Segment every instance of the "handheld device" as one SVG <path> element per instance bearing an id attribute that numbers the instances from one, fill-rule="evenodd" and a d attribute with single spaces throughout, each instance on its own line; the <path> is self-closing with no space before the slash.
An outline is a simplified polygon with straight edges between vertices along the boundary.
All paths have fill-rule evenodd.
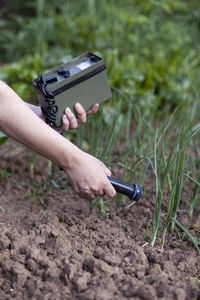
<path id="1" fill-rule="evenodd" d="M 87 51 L 79 56 L 64 64 L 60 65 L 43 75 L 39 71 L 38 77 L 33 80 L 33 87 L 37 94 L 38 98 L 46 123 L 52 126 L 58 127 L 62 125 L 62 116 L 66 107 L 69 107 L 73 112 L 75 103 L 80 102 L 86 112 L 96 103 L 100 103 L 112 97 L 106 72 L 106 65 L 102 58 L 91 52 Z"/>

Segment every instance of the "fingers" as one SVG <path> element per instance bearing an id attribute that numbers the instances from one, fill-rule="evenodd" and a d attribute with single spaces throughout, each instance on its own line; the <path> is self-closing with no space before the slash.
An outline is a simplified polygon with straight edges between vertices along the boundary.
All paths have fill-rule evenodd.
<path id="1" fill-rule="evenodd" d="M 80 197 L 91 200 L 96 198 L 99 197 L 108 196 L 106 197 L 112 198 L 116 196 L 116 191 L 112 185 L 107 177 L 111 175 L 111 171 L 105 166 L 103 162 L 99 161 L 101 163 L 101 167 L 103 167 L 104 174 L 106 175 L 99 185 L 99 186 L 95 183 L 89 187 L 81 188 L 80 193 Z"/>
<path id="2" fill-rule="evenodd" d="M 66 108 L 65 111 L 64 116 L 63 114 L 62 120 L 63 124 L 61 129 L 64 131 L 66 131 L 70 129 L 74 129 L 78 127 L 78 122 L 75 116 L 71 110 L 69 109 L 71 108 Z"/>
<path id="3" fill-rule="evenodd" d="M 89 200 L 93 200 L 97 198 L 97 197 L 101 195 L 97 195 L 93 192 L 88 189 L 83 189 L 78 193 L 81 198 Z"/>
<path id="4" fill-rule="evenodd" d="M 62 117 L 62 126 L 61 130 L 64 132 L 69 130 L 69 121 L 66 115 L 64 114 Z"/>
<path id="5" fill-rule="evenodd" d="M 76 103 L 75 105 L 75 109 L 77 113 L 77 116 L 74 115 L 70 108 L 66 108 L 62 117 L 62 125 L 61 129 L 63 132 L 67 131 L 71 129 L 74 129 L 78 127 L 78 124 L 82 124 L 86 123 L 87 119 L 87 114 L 93 114 L 97 112 L 99 105 L 100 104 L 95 104 L 86 114 L 86 112 L 83 107 L 80 103 Z"/>
<path id="6" fill-rule="evenodd" d="M 109 181 L 108 179 L 108 183 L 104 189 L 104 191 L 105 195 L 106 195 L 110 198 L 112 198 L 116 196 L 116 192 L 114 188 L 110 182 Z"/>
<path id="7" fill-rule="evenodd" d="M 86 113 L 84 109 L 80 103 L 76 103 L 75 105 L 75 109 L 77 113 L 77 118 L 79 123 L 86 123 L 87 117 L 86 118 Z"/>
<path id="8" fill-rule="evenodd" d="M 96 113 L 99 107 L 99 104 L 98 103 L 93 105 L 93 106 L 89 111 L 88 109 L 87 114 L 83 107 L 80 103 L 76 103 L 75 106 L 76 111 L 78 115 L 78 123 L 86 123 L 87 117 L 88 114 L 92 114 Z"/>
<path id="9" fill-rule="evenodd" d="M 80 188 L 80 189 L 76 191 L 78 195 L 82 198 L 90 200 L 96 199 L 98 197 L 102 197 L 106 196 L 110 198 L 112 198 L 116 196 L 116 192 L 114 188 L 107 178 L 105 178 L 105 180 L 103 184 L 99 188 L 97 187 L 95 188 L 94 186 L 86 188 Z"/>
<path id="10" fill-rule="evenodd" d="M 87 114 L 92 114 L 96 113 L 99 107 L 99 106 L 98 102 L 96 105 L 95 103 L 91 109 L 87 111 Z"/>

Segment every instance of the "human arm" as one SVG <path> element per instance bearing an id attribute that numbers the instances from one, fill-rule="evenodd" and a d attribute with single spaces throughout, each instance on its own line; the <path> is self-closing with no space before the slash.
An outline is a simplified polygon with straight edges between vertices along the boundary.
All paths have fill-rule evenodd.
<path id="1" fill-rule="evenodd" d="M 113 187 L 107 178 L 111 172 L 101 161 L 79 149 L 79 148 L 51 128 L 36 115 L 13 90 L 0 80 L 0 130 L 2 131 L 19 142 L 25 145 L 63 168 L 67 175 L 76 193 L 80 196 L 84 198 L 94 199 L 98 196 L 106 194 L 109 197 L 114 197 L 116 193 Z"/>

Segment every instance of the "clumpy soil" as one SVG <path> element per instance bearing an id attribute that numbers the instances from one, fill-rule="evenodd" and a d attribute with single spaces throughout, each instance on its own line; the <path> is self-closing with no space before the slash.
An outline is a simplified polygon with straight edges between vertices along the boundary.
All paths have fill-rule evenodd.
<path id="1" fill-rule="evenodd" d="M 175 299 L 179 300 L 190 299 L 200 299 L 200 258 L 191 241 L 179 230 L 173 234 L 167 234 L 164 248 L 161 247 L 159 239 L 153 248 L 150 244 L 151 228 L 155 198 L 153 183 L 150 176 L 146 178 L 144 196 L 136 205 L 128 208 L 129 200 L 125 204 L 121 204 L 118 213 L 114 214 L 114 200 L 105 199 L 106 209 L 111 212 L 100 219 L 97 207 L 93 212 L 92 217 L 88 219 L 89 202 L 78 198 L 65 181 L 62 181 L 62 189 L 56 189 L 56 185 L 61 183 L 56 178 L 62 178 L 63 174 L 57 168 L 53 183 L 54 185 L 48 192 L 44 192 L 45 187 L 49 187 L 44 182 L 50 171 L 47 161 L 40 157 L 36 159 L 32 176 L 27 161 L 27 152 L 22 148 L 18 148 L 1 157 L 0 166 L 1 173 L 0 200 L 0 300 L 19 299 L 49 300 L 72 299 L 99 300 L 148 299 Z M 178 214 L 178 220 L 186 226 L 193 225 L 190 231 L 193 235 L 199 231 L 200 218 L 199 209 L 196 210 L 193 218 L 189 219 L 186 201 L 191 195 L 189 182 L 185 187 L 182 197 L 181 209 Z M 7 141 L 1 149 L 2 153 L 15 143 L 11 141 Z M 166 204 L 163 204 L 162 211 L 166 210 Z"/>

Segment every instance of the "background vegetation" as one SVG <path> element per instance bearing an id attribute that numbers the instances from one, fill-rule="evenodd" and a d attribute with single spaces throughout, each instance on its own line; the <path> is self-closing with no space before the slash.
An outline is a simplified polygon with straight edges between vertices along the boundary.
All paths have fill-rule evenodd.
<path id="1" fill-rule="evenodd" d="M 131 182 L 135 181 L 139 184 L 143 184 L 146 177 L 153 173 L 155 180 L 155 209 L 152 232 L 152 244 L 154 244 L 159 232 L 163 245 L 166 232 L 170 223 L 173 232 L 175 224 L 182 230 L 181 225 L 176 218 L 181 199 L 185 180 L 189 181 L 189 188 L 193 190 L 193 196 L 188 201 L 188 210 L 191 216 L 199 200 L 199 168 L 200 164 L 199 147 L 199 135 L 200 125 L 199 121 L 200 61 L 200 8 L 197 0 L 186 1 L 182 0 L 96 0 L 74 1 L 32 0 L 22 1 L 2 0 L 0 6 L 0 79 L 6 80 L 25 101 L 33 101 L 35 97 L 31 85 L 32 79 L 36 78 L 38 71 L 43 71 L 69 59 L 87 50 L 93 51 L 100 54 L 104 59 L 107 65 L 108 75 L 113 94 L 112 100 L 101 106 L 99 113 L 88 121 L 86 126 L 68 134 L 68 138 L 72 139 L 80 147 L 99 157 L 112 166 L 117 164 L 121 171 L 122 179 Z M 167 187 L 169 194 L 167 200 L 166 222 L 164 228 L 159 229 L 161 208 L 161 204 L 163 200 L 163 190 Z M 102 199 L 97 199 L 101 214 L 106 212 Z M 199 239 L 192 239 L 198 252 Z M 116 209 L 121 201 L 125 201 L 120 195 L 116 202 Z M 184 228 L 186 234 L 191 237 L 188 228 Z M 194 228 L 195 234 L 199 233 L 198 229 Z M 92 201 L 91 210 L 96 203 Z M 95 135 L 98 128 L 99 136 Z"/>

